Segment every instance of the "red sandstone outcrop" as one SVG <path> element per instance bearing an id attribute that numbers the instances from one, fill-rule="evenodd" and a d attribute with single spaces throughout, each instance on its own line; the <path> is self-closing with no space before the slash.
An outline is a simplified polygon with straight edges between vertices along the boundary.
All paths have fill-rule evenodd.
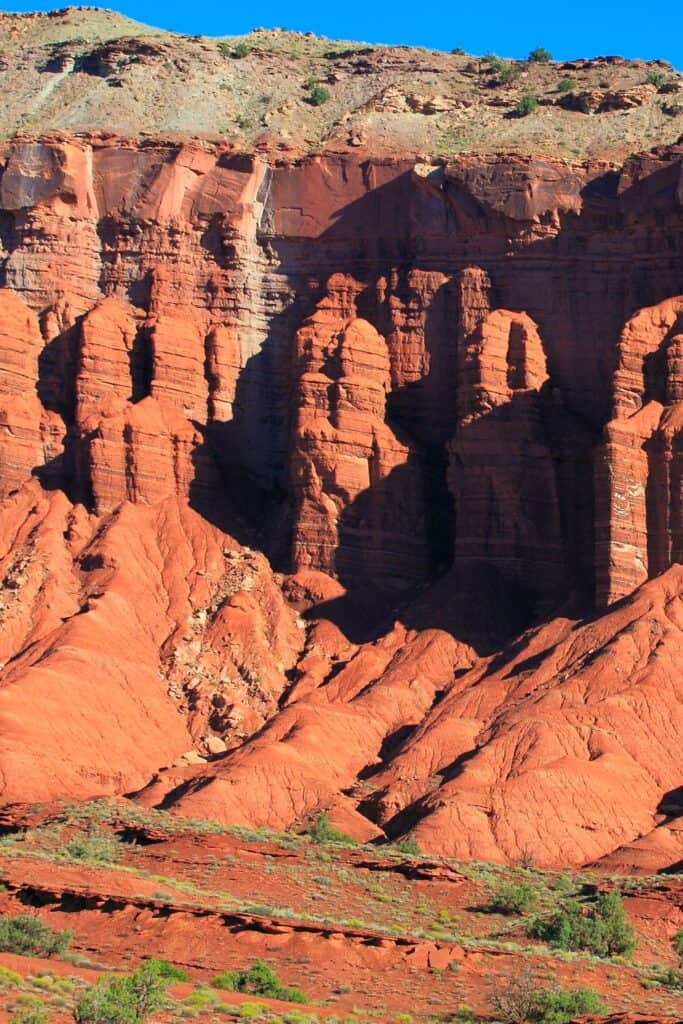
<path id="1" fill-rule="evenodd" d="M 682 405 L 681 146 L 631 159 L 621 170 L 520 158 L 467 158 L 412 174 L 410 161 L 325 156 L 270 166 L 219 147 L 105 141 L 11 143 L 1 174 L 3 289 L 0 293 L 0 617 L 0 772 L 3 800 L 143 790 L 146 801 L 246 824 L 300 826 L 323 808 L 357 836 L 414 832 L 424 847 L 495 860 L 519 858 L 531 844 L 540 862 L 595 862 L 649 834 L 659 844 L 663 800 L 678 787 L 681 507 L 679 455 Z M 235 534 L 264 549 L 289 578 L 224 532 L 228 521 Z M 594 583 L 600 605 L 628 598 L 599 618 L 589 618 Z M 563 618 L 545 618 L 570 597 Z"/>
<path id="2" fill-rule="evenodd" d="M 294 355 L 296 380 L 294 400 L 296 408 L 291 449 L 291 468 L 294 503 L 294 531 L 292 557 L 294 569 L 315 568 L 336 574 L 347 584 L 369 581 L 401 585 L 428 576 L 429 560 L 422 486 L 415 453 L 385 423 L 387 394 L 390 387 L 389 355 L 386 342 L 371 324 L 356 315 L 355 298 L 361 289 L 359 283 L 339 276 L 328 281 L 328 295 L 297 335 Z"/>
<path id="3" fill-rule="evenodd" d="M 258 737 L 209 772 L 200 768 L 166 773 L 141 796 L 145 802 L 154 803 L 165 797 L 177 809 L 191 818 L 210 814 L 220 820 L 284 827 L 338 803 L 340 792 L 349 788 L 364 769 L 378 762 L 382 744 L 408 723 L 419 721 L 431 706 L 445 679 L 471 659 L 471 652 L 442 631 L 427 631 L 411 636 L 399 625 L 373 645 L 366 645 L 355 651 L 338 673 L 330 663 L 326 674 L 305 698 L 288 704 Z M 359 818 L 358 826 L 346 812 L 346 829 L 360 838 L 368 823 Z"/>
<path id="4" fill-rule="evenodd" d="M 0 292 L 0 496 L 4 497 L 27 480 L 34 469 L 57 457 L 61 449 L 63 426 L 59 418 L 45 410 L 37 397 L 38 361 L 43 344 L 36 316 L 15 293 L 3 288 Z"/>
<path id="5" fill-rule="evenodd" d="M 486 315 L 462 341 L 458 397 L 459 420 L 454 438 L 448 445 L 451 460 L 450 483 L 456 509 L 455 554 L 458 565 L 481 560 L 532 587 L 537 593 L 556 592 L 564 574 L 559 501 L 553 454 L 543 427 L 539 390 L 547 381 L 546 359 L 536 325 L 526 314 L 498 309 Z"/>
<path id="6" fill-rule="evenodd" d="M 596 587 L 598 604 L 605 605 L 633 591 L 640 583 L 683 558 L 683 514 L 680 455 L 683 420 L 683 297 L 679 296 L 641 311 L 627 322 L 617 347 L 617 365 L 613 377 L 613 419 L 605 426 L 604 442 L 596 454 L 595 482 L 596 502 Z"/>
<path id="7" fill-rule="evenodd" d="M 42 493 L 35 480 L 7 502 L 0 514 L 3 644 L 4 667 L 0 692 L 2 800 L 49 799 L 65 792 L 80 797 L 140 787 L 158 767 L 198 747 L 213 752 L 256 728 L 273 712 L 304 638 L 293 611 L 286 606 L 263 556 L 247 557 L 236 543 L 173 497 L 149 507 L 124 502 L 111 517 L 101 520 L 70 504 L 61 492 Z"/>
<path id="8" fill-rule="evenodd" d="M 88 417 L 82 424 L 83 434 L 81 459 L 84 473 L 88 473 L 93 505 L 98 513 L 103 514 L 112 511 L 124 500 L 150 504 L 175 495 L 189 496 L 197 474 L 196 462 L 202 442 L 202 434 L 172 405 L 148 397 L 136 404 L 123 406 L 115 401 L 103 402 L 97 415 Z"/>

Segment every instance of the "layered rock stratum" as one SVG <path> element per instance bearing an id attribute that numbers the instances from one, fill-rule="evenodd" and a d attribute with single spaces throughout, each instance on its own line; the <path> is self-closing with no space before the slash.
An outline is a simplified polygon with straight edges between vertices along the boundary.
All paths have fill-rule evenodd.
<path id="1" fill-rule="evenodd" d="M 683 148 L 678 75 L 666 68 L 657 87 L 645 66 L 608 59 L 520 69 L 521 82 L 495 85 L 481 60 L 405 49 L 345 47 L 281 33 L 254 33 L 242 58 L 216 43 L 141 30 L 114 15 L 71 10 L 48 16 L 2 16 L 13 59 L 2 57 L 9 137 L 2 143 L 0 175 L 0 797 L 5 804 L 124 793 L 182 815 L 250 826 L 300 828 L 322 811 L 363 841 L 414 835 L 422 849 L 481 860 L 573 865 L 635 862 L 660 870 L 680 861 L 683 610 Z M 179 80 L 223 90 L 275 90 L 258 131 L 208 132 L 201 101 L 192 128 L 165 108 Z M 313 108 L 292 73 L 304 54 L 326 68 L 331 107 Z M 530 118 L 507 117 L 521 88 L 547 98 Z M 473 123 L 491 118 L 503 132 L 474 147 Z M 161 60 L 167 75 L 142 102 L 141 89 Z M 583 141 L 572 157 L 558 138 L 566 128 Z M 557 81 L 572 72 L 576 85 L 558 92 Z"/>

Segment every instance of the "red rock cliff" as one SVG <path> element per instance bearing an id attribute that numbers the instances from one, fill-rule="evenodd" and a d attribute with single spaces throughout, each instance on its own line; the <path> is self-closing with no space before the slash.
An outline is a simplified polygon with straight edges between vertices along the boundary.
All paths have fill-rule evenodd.
<path id="1" fill-rule="evenodd" d="M 584 741 L 585 720 L 553 722 L 555 696 L 548 691 L 534 737 L 506 706 L 527 706 L 523 680 L 584 674 L 584 698 L 616 736 L 609 694 L 564 637 L 548 668 L 553 610 L 570 597 L 583 612 L 610 605 L 666 569 L 666 596 L 652 599 L 654 629 L 662 629 L 683 544 L 680 456 L 683 341 L 683 146 L 631 158 L 622 168 L 511 157 L 465 157 L 447 165 L 332 155 L 272 164 L 219 147 L 55 139 L 6 145 L 0 179 L 0 519 L 4 666 L 0 680 L 5 743 L 0 753 L 4 799 L 135 789 L 172 764 L 145 792 L 199 812 L 288 825 L 329 803 L 358 830 L 445 830 L 444 848 L 500 858 L 518 855 L 526 834 L 511 818 L 529 815 L 528 834 L 543 828 L 541 807 L 567 784 L 567 771 L 535 788 L 528 809 L 514 803 L 515 771 L 537 778 L 552 761 L 614 753 L 610 743 Z M 633 745 L 618 740 L 617 762 L 626 764 L 641 805 L 615 826 L 614 801 L 588 804 L 599 825 L 588 842 L 583 810 L 573 817 L 573 859 L 595 859 L 654 823 L 657 802 L 676 783 L 673 758 L 633 765 Z M 542 639 L 529 641 L 528 667 L 481 662 L 532 622 Z M 502 777 L 503 804 L 481 812 L 481 791 Z M 377 797 L 348 794 L 370 770 L 377 774 Z M 75 721 L 44 727 L 64 704 L 79 708 Z M 598 636 L 604 647 L 625 613 L 614 613 Z M 653 711 L 644 730 L 670 749 Z M 487 697 L 479 706 L 469 691 L 485 679 Z M 79 751 L 56 769 L 64 742 Z M 588 660 L 593 634 L 587 626 L 580 640 Z M 464 828 L 473 834 L 466 849 L 454 836 Z M 254 743 L 235 748 L 268 723 Z M 27 718 L 26 703 L 47 713 Z M 255 774 L 264 792 L 248 793 Z M 215 771 L 205 758 L 226 757 Z"/>

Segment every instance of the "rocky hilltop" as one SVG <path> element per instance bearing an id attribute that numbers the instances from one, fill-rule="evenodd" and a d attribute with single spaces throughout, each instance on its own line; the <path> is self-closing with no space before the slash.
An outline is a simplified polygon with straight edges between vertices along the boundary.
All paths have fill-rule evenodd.
<path id="1" fill-rule="evenodd" d="M 683 149 L 676 73 L 607 58 L 568 66 L 525 64 L 507 85 L 472 57 L 402 49 L 362 48 L 278 33 L 253 33 L 243 45 L 144 31 L 110 13 L 73 11 L 3 18 L 7 138 L 0 153 L 0 661 L 0 794 L 4 804 L 124 793 L 182 815 L 247 826 L 302 828 L 323 810 L 359 840 L 413 836 L 426 851 L 512 863 L 531 852 L 538 864 L 666 868 L 680 862 L 683 596 Z M 214 97 L 192 98 L 207 76 L 252 118 L 253 90 L 273 89 L 262 125 L 217 137 L 205 120 Z M 312 106 L 291 71 L 309 60 L 333 98 Z M 508 116 L 518 94 L 533 89 L 540 106 L 529 116 Z M 182 80 L 197 118 L 190 132 L 174 90 Z M 569 160 L 563 132 L 583 140 Z M 299 97 L 280 102 L 275 83 Z"/>
<path id="2" fill-rule="evenodd" d="M 38 134 L 53 131 L 90 135 L 94 132 L 137 137 L 192 138 L 232 144 L 235 149 L 292 156 L 326 150 L 394 156 L 398 153 L 447 157 L 459 152 L 517 152 L 552 155 L 571 161 L 588 157 L 623 159 L 635 150 L 675 142 L 683 133 L 683 76 L 664 61 L 627 61 L 617 57 L 598 57 L 557 63 L 516 61 L 493 55 L 473 56 L 458 49 L 458 39 L 444 40 L 451 53 L 404 46 L 381 46 L 331 40 L 305 33 L 257 29 L 243 37 L 184 36 L 152 29 L 111 12 L 88 8 L 68 8 L 47 14 L 1 15 L 0 85 L 3 97 L 0 134 Z"/>

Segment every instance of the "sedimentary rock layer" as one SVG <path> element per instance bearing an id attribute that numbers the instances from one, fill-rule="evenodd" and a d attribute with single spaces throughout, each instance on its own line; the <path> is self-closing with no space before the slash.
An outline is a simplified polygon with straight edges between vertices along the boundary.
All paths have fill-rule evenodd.
<path id="1" fill-rule="evenodd" d="M 360 838 L 414 832 L 425 845 L 462 855 L 515 860 L 532 841 L 543 860 L 596 861 L 660 825 L 659 805 L 677 787 L 682 516 L 680 450 L 683 289 L 683 146 L 631 158 L 622 168 L 509 157 L 464 157 L 451 163 L 327 155 L 274 163 L 209 145 L 136 144 L 112 139 L 7 143 L 0 178 L 0 548 L 2 637 L 0 774 L 3 801 L 138 790 L 147 802 L 250 824 L 300 825 L 324 808 Z M 556 828 L 547 809 L 563 803 L 562 825 Z"/>

